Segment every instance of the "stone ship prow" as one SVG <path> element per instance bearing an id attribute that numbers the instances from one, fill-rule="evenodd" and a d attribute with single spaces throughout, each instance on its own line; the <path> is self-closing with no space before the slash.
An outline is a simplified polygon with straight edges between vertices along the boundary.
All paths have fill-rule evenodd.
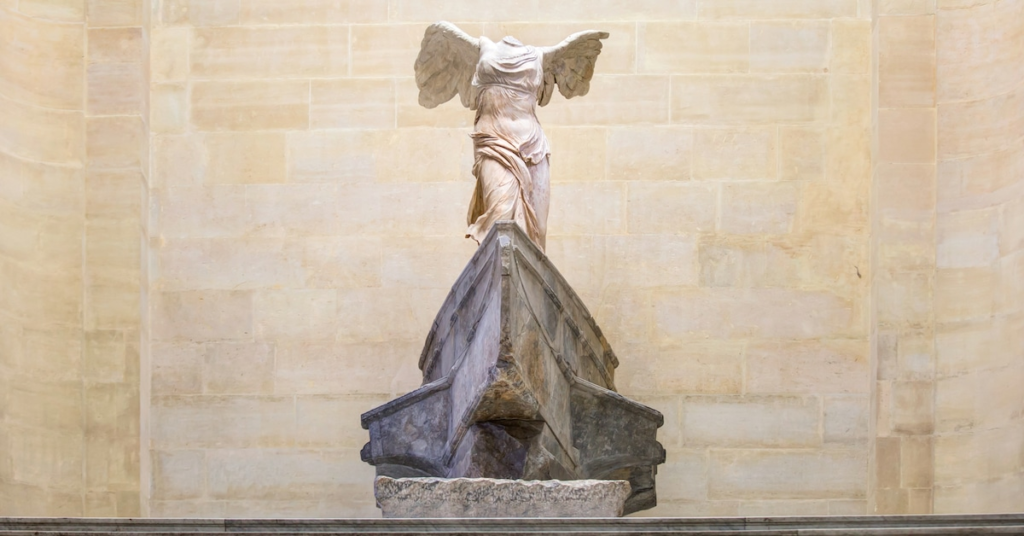
<path id="1" fill-rule="evenodd" d="M 627 480 L 631 487 L 624 514 L 654 507 L 656 466 L 665 460 L 664 448 L 656 441 L 656 430 L 664 423 L 660 412 L 615 393 L 614 371 L 619 361 L 581 300 L 542 252 L 513 221 L 495 224 L 459 277 L 437 315 L 418 362 L 424 378 L 422 387 L 363 414 L 362 426 L 370 431 L 370 440 L 361 451 L 363 460 L 375 466 L 378 477 L 469 477 L 530 480 Z"/>

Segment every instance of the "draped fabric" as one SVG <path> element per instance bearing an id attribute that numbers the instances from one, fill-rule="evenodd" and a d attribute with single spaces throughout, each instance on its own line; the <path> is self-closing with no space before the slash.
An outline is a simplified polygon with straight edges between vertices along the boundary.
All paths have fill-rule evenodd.
<path id="1" fill-rule="evenodd" d="M 473 137 L 475 152 L 473 173 L 478 182 L 469 209 L 467 235 L 480 243 L 495 221 L 515 220 L 543 250 L 549 191 L 547 164 L 550 149 L 535 113 L 538 92 L 543 82 L 542 54 L 534 47 L 524 45 L 513 38 L 507 37 L 497 43 L 481 38 L 481 56 L 472 82 L 477 112 Z"/>
<path id="2" fill-rule="evenodd" d="M 472 135 L 475 147 L 475 159 L 473 172 L 477 179 L 477 185 L 470 203 L 468 218 L 469 228 L 466 235 L 480 243 L 494 223 L 501 220 L 512 220 L 519 224 L 533 241 L 543 248 L 544 240 L 535 211 L 527 197 L 527 192 L 533 191 L 533 179 L 519 150 L 504 139 L 484 133 L 478 132 Z M 496 162 L 509 173 L 489 173 L 484 169 L 487 159 Z"/>

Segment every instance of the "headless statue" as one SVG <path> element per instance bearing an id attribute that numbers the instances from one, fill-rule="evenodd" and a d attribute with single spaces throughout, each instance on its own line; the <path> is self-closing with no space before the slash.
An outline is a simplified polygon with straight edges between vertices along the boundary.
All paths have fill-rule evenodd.
<path id="1" fill-rule="evenodd" d="M 609 37 L 607 32 L 587 31 L 575 33 L 554 47 L 533 47 L 508 36 L 495 43 L 485 37 L 473 38 L 452 24 L 441 21 L 427 28 L 415 66 L 420 105 L 431 109 L 459 95 L 463 105 L 476 112 L 473 137 L 476 186 L 469 208 L 467 236 L 480 243 L 495 222 L 501 220 L 514 220 L 541 249 L 545 248 L 546 226 L 550 198 L 549 145 L 536 116 L 536 106 L 548 104 L 556 84 L 565 98 L 586 95 L 602 45 L 600 40 Z"/>

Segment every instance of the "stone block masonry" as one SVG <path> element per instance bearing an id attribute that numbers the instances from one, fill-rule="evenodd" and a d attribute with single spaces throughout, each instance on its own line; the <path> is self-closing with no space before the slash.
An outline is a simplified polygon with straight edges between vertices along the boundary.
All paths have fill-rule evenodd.
<path id="1" fill-rule="evenodd" d="M 412 361 L 449 287 L 476 248 L 461 237 L 470 192 L 470 114 L 454 103 L 424 111 L 411 72 L 425 26 L 446 18 L 472 34 L 553 45 L 571 32 L 598 26 L 611 32 L 587 99 L 556 102 L 538 112 L 554 149 L 548 255 L 591 310 L 622 361 L 615 378 L 618 391 L 661 412 L 668 463 L 661 467 L 657 515 L 747 515 L 1021 511 L 1020 404 L 1024 211 L 1021 193 L 1021 2 L 1014 0 L 664 0 L 561 2 L 525 10 L 522 3 L 449 0 L 0 0 L 0 460 L 0 515 L 373 516 L 372 468 L 359 461 L 362 432 L 322 424 L 357 421 L 361 413 L 418 387 L 421 375 Z M 782 469 L 798 457 L 835 460 L 844 471 L 825 472 L 814 496 L 793 497 Z M 771 494 L 751 496 L 730 475 L 754 466 Z M 747 407 L 784 431 L 768 439 L 741 408 Z M 705 424 L 717 416 L 741 433 L 717 433 Z M 713 326 L 700 317 L 704 310 L 723 316 Z M 857 467 L 867 476 L 854 484 L 846 470 Z M 230 432 L 218 441 L 203 434 L 220 429 Z M 336 483 L 322 498 L 324 474 Z"/>

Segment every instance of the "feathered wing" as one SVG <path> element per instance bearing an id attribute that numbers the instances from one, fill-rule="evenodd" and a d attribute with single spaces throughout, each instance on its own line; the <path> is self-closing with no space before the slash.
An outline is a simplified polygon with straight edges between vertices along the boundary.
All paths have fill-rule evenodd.
<path id="1" fill-rule="evenodd" d="M 449 22 L 442 21 L 430 25 L 426 30 L 414 68 L 416 82 L 419 89 L 419 103 L 426 108 L 433 108 L 449 100 L 459 93 L 463 105 L 469 108 L 476 108 L 471 98 L 471 83 L 480 55 L 479 40 L 470 36 Z"/>
<path id="2" fill-rule="evenodd" d="M 573 34 L 554 47 L 539 47 L 543 57 L 544 80 L 537 99 L 541 106 L 548 104 L 556 84 L 560 93 L 566 98 L 587 95 L 597 58 L 602 48 L 601 40 L 610 36 L 608 32 L 590 30 Z"/>

